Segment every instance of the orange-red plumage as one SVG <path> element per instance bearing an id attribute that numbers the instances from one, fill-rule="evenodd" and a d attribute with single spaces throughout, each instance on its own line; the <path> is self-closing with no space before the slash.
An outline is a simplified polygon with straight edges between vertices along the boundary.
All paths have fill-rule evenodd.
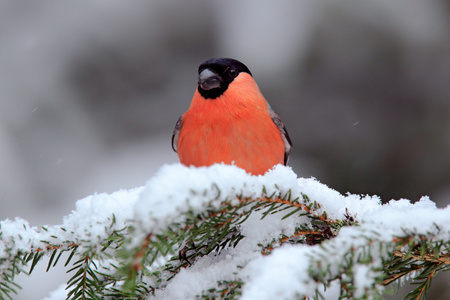
<path id="1" fill-rule="evenodd" d="M 213 99 L 206 99 L 197 88 L 188 111 L 181 117 L 175 133 L 174 147 L 177 151 L 181 162 L 186 165 L 201 166 L 207 166 L 217 163 L 234 164 L 254 175 L 263 174 L 277 164 L 285 164 L 290 151 L 290 141 L 286 131 L 278 117 L 270 108 L 250 73 L 240 72 L 229 84 L 221 95 Z M 281 123 L 276 125 L 274 118 Z"/>

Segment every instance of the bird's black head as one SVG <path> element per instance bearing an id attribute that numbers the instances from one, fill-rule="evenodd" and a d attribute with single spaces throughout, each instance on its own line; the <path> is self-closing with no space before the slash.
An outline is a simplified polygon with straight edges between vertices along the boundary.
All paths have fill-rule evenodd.
<path id="1" fill-rule="evenodd" d="M 226 58 L 215 58 L 206 61 L 199 66 L 198 92 L 206 99 L 214 99 L 222 95 L 227 89 L 229 85 L 242 71 L 252 75 L 248 68 L 242 63 L 234 59 Z"/>

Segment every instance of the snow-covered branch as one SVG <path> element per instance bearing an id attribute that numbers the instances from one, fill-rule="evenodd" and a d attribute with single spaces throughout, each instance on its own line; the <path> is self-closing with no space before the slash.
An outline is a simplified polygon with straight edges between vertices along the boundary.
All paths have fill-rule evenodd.
<path id="1" fill-rule="evenodd" d="M 48 269 L 59 263 L 66 264 L 72 277 L 64 288 L 69 288 L 65 295 L 71 299 L 86 297 L 97 299 L 120 297 L 159 299 L 189 299 L 197 297 L 213 298 L 270 299 L 278 298 L 295 299 L 302 297 L 336 299 L 340 296 L 357 299 L 379 297 L 389 283 L 398 282 L 410 277 L 421 283 L 411 291 L 410 297 L 420 297 L 425 295 L 433 277 L 450 266 L 450 207 L 439 209 L 426 196 L 414 204 L 404 199 L 383 204 L 377 196 L 342 195 L 313 179 L 298 178 L 289 167 L 277 166 L 263 176 L 251 176 L 235 166 L 219 165 L 201 168 L 192 168 L 177 164 L 164 166 L 145 186 L 109 194 L 95 194 L 77 202 L 76 209 L 57 226 L 32 227 L 23 219 L 7 220 L 0 222 L 0 298 L 11 296 L 15 288 L 14 276 L 32 268 L 48 255 Z M 71 253 L 63 263 L 58 260 L 65 251 Z"/>

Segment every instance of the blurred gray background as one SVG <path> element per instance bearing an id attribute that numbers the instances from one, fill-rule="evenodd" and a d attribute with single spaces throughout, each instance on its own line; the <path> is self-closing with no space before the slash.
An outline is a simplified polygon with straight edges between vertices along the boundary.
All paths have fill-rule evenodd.
<path id="1" fill-rule="evenodd" d="M 73 209 L 76 200 L 96 192 L 111 192 L 144 184 L 162 164 L 179 161 L 169 144 L 176 119 L 187 110 L 196 85 L 198 64 L 211 57 L 231 57 L 242 61 L 250 68 L 264 95 L 286 124 L 294 144 L 291 165 L 299 176 L 313 176 L 342 193 L 377 194 L 384 200 L 406 198 L 416 201 L 427 194 L 443 208 L 450 202 L 450 1 L 389 0 L 351 1 L 318 0 L 312 1 L 121 1 L 0 1 L 0 219 L 22 217 L 30 221 L 32 225 L 57 224 Z M 40 299 L 66 279 L 59 269 L 53 270 L 40 281 L 35 276 L 20 279 L 25 288 L 16 299 Z M 448 281 L 435 284 L 434 289 L 445 289 L 430 299 L 450 299 Z"/>

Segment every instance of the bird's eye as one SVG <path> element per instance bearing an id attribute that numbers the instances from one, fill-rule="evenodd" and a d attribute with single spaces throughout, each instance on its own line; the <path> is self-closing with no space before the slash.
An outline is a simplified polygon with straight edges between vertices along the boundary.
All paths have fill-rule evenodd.
<path id="1" fill-rule="evenodd" d="M 235 69 L 231 68 L 230 67 L 227 71 L 228 75 L 232 78 L 233 78 L 237 77 L 238 73 Z"/>

